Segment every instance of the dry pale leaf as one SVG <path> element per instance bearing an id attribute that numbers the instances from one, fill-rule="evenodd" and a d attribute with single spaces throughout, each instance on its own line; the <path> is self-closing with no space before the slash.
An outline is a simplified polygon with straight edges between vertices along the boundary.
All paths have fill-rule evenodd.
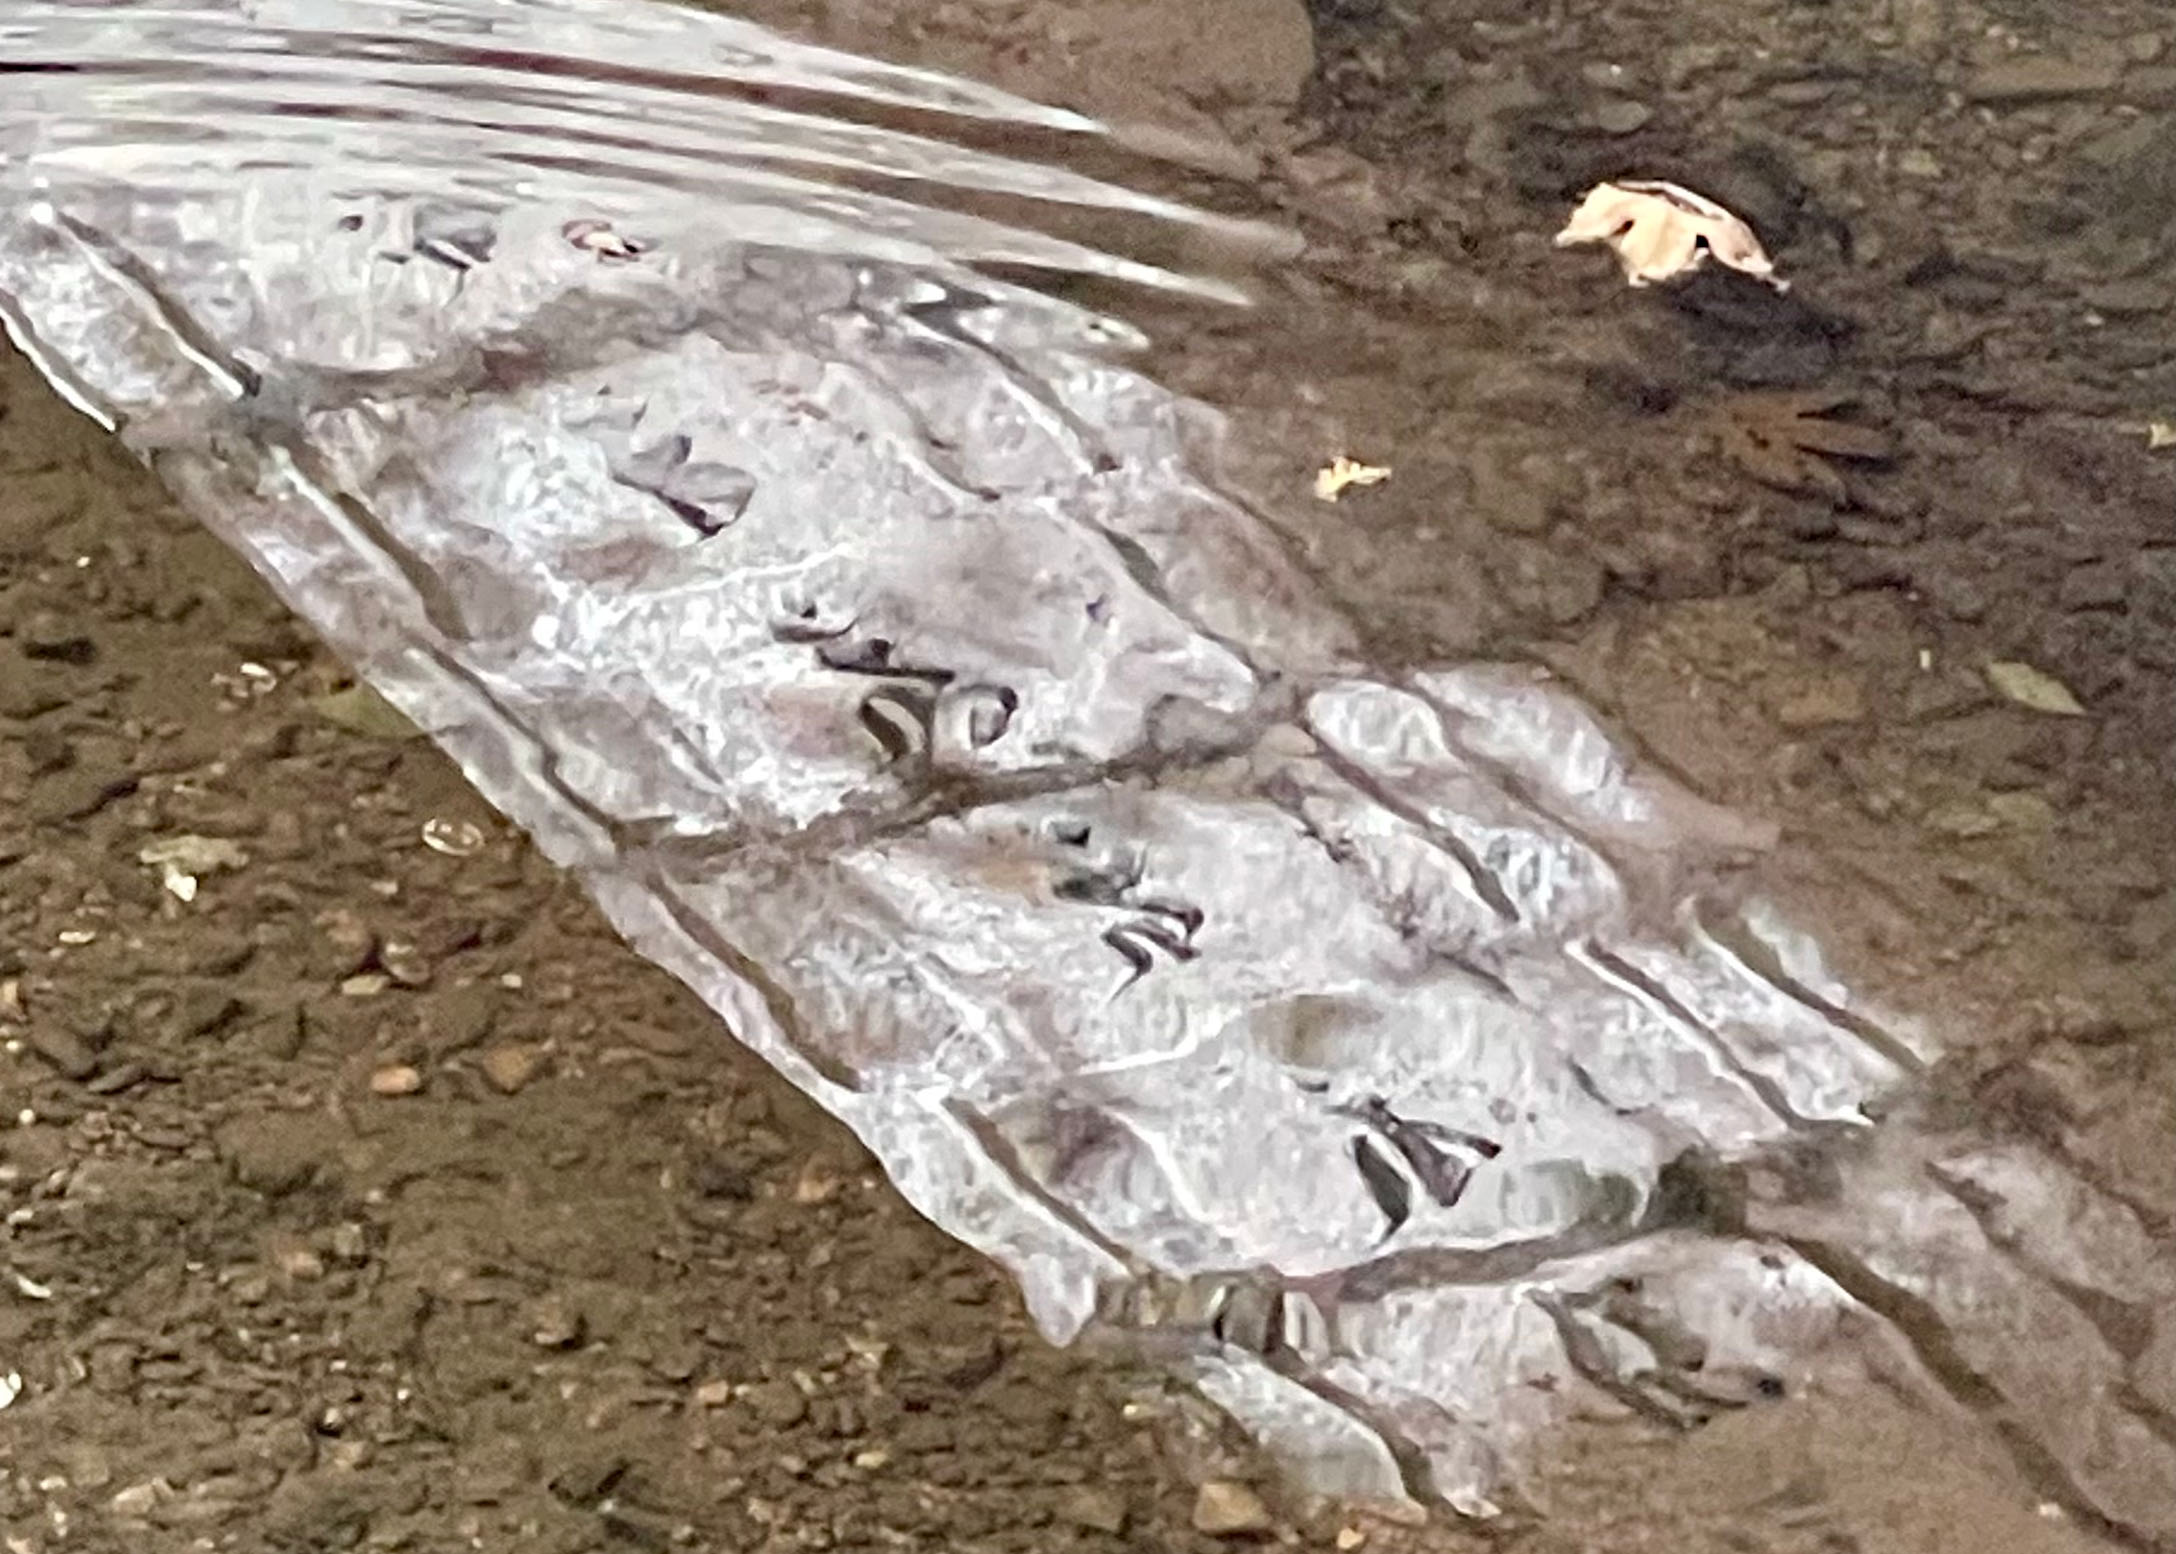
<path id="1" fill-rule="evenodd" d="M 2157 420 L 2148 423 L 2146 429 L 2149 450 L 2159 450 L 2176 446 L 2176 422 Z"/>
<path id="2" fill-rule="evenodd" d="M 1722 264 L 1785 291 L 1789 284 L 1775 277 L 1773 263 L 1749 225 L 1713 201 L 1677 185 L 1657 180 L 1602 183 L 1590 191 L 1554 240 L 1559 247 L 1598 242 L 1608 244 L 1618 256 L 1630 284 L 1639 287 L 1674 278 L 1698 268 L 1710 254 Z"/>
<path id="3" fill-rule="evenodd" d="M 2084 716 L 2085 709 L 2070 689 L 2060 681 L 2026 663 L 2011 661 L 1997 661 L 1987 665 L 1987 676 L 1997 691 L 2012 701 L 2037 712 L 2061 716 Z"/>
<path id="4" fill-rule="evenodd" d="M 1390 478 L 1391 471 L 1388 467 L 1371 466 L 1341 455 L 1333 459 L 1329 465 L 1317 472 L 1314 485 L 1315 494 L 1321 500 L 1335 502 L 1348 487 L 1364 487 L 1380 484 Z"/>

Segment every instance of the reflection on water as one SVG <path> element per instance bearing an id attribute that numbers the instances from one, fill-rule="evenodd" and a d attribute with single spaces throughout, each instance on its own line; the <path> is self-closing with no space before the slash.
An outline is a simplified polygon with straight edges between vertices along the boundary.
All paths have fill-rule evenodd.
<path id="1" fill-rule="evenodd" d="M 290 3 L 116 10 L 100 5 L 14 5 L 0 41 L 10 103 L 1 152 L 43 177 L 218 197 L 239 177 L 308 190 L 319 201 L 401 198 L 416 202 L 415 251 L 459 268 L 458 244 L 434 245 L 429 225 L 450 219 L 427 201 L 488 213 L 570 200 L 605 220 L 643 214 L 809 250 L 917 262 L 933 250 L 964 262 L 1009 263 L 1221 294 L 1223 290 L 1011 224 L 946 210 L 946 200 L 1042 202 L 1206 227 L 1221 225 L 1172 203 L 1050 165 L 981 152 L 900 125 L 965 121 L 1060 137 L 1092 134 L 1088 120 L 965 83 L 786 43 L 741 22 L 663 8 L 621 14 L 614 5 L 350 6 Z"/>
<path id="2" fill-rule="evenodd" d="M 1584 1415 L 1700 1423 L 1894 1346 L 1958 1404 L 1993 1417 L 2044 1491 L 2112 1524 L 2176 1531 L 2165 1422 L 2069 1293 L 2121 1267 L 2125 1301 L 2159 1298 L 2163 1271 L 2121 1263 L 2126 1212 L 2027 1152 L 1944 1146 L 1874 1123 L 1934 1054 L 1907 1022 L 1861 1003 L 1757 887 L 1766 833 L 1647 772 L 1546 675 L 1485 663 L 1380 671 L 1260 514 L 1200 474 L 1218 422 L 1125 364 L 1139 329 L 1022 283 L 1022 274 L 1090 277 L 1224 311 L 1244 306 L 1244 280 L 1170 257 L 1274 250 L 1267 234 L 1065 167 L 1096 125 L 965 83 L 796 46 L 733 20 L 632 3 L 209 3 L 133 9 L 13 1 L 0 24 L 0 302 L 15 338 L 78 403 L 108 422 L 600 899 L 628 937 L 703 993 L 745 1041 L 862 1134 L 918 1206 L 1014 1271 L 1053 1337 L 1101 1323 L 1154 1345 L 1330 1487 L 1383 1498 L 1430 1492 L 1476 1512 L 1517 1501 L 1521 1464 Z M 1040 156 L 980 149 L 993 125 Z M 1087 210 L 1110 241 L 1063 234 Z"/>

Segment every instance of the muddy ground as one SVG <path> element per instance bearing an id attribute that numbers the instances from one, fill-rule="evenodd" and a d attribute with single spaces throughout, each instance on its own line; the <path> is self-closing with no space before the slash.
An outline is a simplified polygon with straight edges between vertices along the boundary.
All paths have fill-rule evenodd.
<path id="1" fill-rule="evenodd" d="M 906 1211 L 848 1141 L 743 1057 L 694 1000 L 636 961 L 435 755 L 388 726 L 249 577 L 12 360 L 0 380 L 0 999 L 0 1186 L 7 1208 L 0 1362 L 27 1390 L 0 1419 L 0 1520 L 12 1549 L 1197 1549 L 1268 1538 L 1309 1546 L 1883 1552 L 2089 1547 L 1987 1434 L 1886 1391 L 1790 1398 L 1682 1436 L 1612 1425 L 1551 1472 L 1548 1521 L 1515 1529 L 1402 1528 L 1280 1500 L 1261 1469 L 1154 1379 L 1039 1344 L 1001 1282 Z M 1388 658 L 1515 652 L 1550 662 L 1695 787 L 1784 824 L 1778 874 L 1844 943 L 1854 976 L 1939 1019 L 1958 1050 L 1936 1083 L 1976 1125 L 2032 1133 L 2167 1239 L 2176 1222 L 2176 839 L 2167 823 L 2176 704 L 2176 456 L 2149 429 L 2176 416 L 2176 27 L 2147 5 L 1899 0 L 1606 5 L 1579 0 L 1252 0 L 1178 27 L 1198 7 L 991 0 L 943 7 L 779 5 L 771 18 L 823 41 L 928 62 L 1189 138 L 1201 196 L 1281 209 L 1309 238 L 1258 319 L 1193 320 L 1163 348 L 1168 376 L 1235 413 L 1234 484 L 1290 494 L 1336 451 L 1392 466 L 1391 482 L 1293 522 L 1291 540 L 1327 585 L 1362 609 Z M 1601 253 L 1553 251 L 1548 237 L 1587 182 L 1624 173 L 1680 178 L 1751 217 L 1794 284 L 1782 297 L 1717 276 L 1668 293 L 1629 293 Z M 1231 1529 L 1196 1530 L 1202 1480 L 1259 1480 L 1271 1506 Z M 1829 459 L 1794 415 L 1868 427 L 1883 458 Z M 230 844 L 175 865 L 197 881 L 184 902 L 143 850 L 177 835 Z"/>

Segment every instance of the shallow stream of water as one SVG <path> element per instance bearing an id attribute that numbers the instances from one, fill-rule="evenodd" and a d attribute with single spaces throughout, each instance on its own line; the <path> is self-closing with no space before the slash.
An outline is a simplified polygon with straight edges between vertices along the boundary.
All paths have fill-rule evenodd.
<path id="1" fill-rule="evenodd" d="M 1433 636 L 1369 615 L 1357 582 L 1436 533 L 1364 535 L 1268 468 L 1346 451 L 1270 447 L 1313 409 L 1250 383 L 1245 408 L 1214 403 L 1195 344 L 1240 339 L 1271 365 L 1338 337 L 1338 305 L 1262 192 L 1200 171 L 1209 157 L 951 77 L 815 48 L 719 15 L 642 4 L 288 0 L 133 8 L 14 0 L 0 8 L 0 304 L 13 340 L 76 406 L 110 428 L 596 897 L 627 938 L 698 990 L 741 1039 L 857 1132 L 923 1212 L 1012 1271 L 1048 1336 L 1114 1335 L 1170 1360 L 1320 1489 L 1498 1515 L 1584 1418 L 1616 1414 L 1690 1426 L 1850 1371 L 1896 1373 L 1989 1428 L 2051 1505 L 2124 1537 L 2176 1538 L 2176 1406 L 2157 1337 L 2109 1316 L 2166 1305 L 2176 1280 L 2133 1209 L 2032 1143 L 1920 1125 L 1920 1083 L 1950 1042 L 1939 1011 L 1864 993 L 1823 950 L 1829 928 L 1770 889 L 1773 824 L 1715 806 L 1633 749 L 1557 675 L 1504 653 L 1485 583 L 1431 590 Z M 1522 341 L 1478 322 L 1449 358 L 1464 378 L 1445 413 L 1503 424 L 1491 458 L 1563 437 L 1574 391 L 1535 372 Z M 1806 337 L 1807 315 L 1752 287 L 1722 327 Z M 1476 271 L 1463 316 L 1487 318 L 1491 277 Z"/>

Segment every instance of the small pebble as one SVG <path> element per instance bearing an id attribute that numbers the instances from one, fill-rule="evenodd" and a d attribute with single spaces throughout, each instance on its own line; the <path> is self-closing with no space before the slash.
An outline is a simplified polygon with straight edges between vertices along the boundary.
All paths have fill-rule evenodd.
<path id="1" fill-rule="evenodd" d="M 797 1177 L 792 1193 L 793 1201 L 797 1204 L 806 1206 L 821 1205 L 836 1197 L 843 1184 L 841 1178 L 820 1158 L 812 1158 L 803 1167 Z"/>
<path id="2" fill-rule="evenodd" d="M 280 1271 L 286 1278 L 299 1282 L 313 1282 L 323 1277 L 326 1271 L 324 1260 L 314 1251 L 304 1246 L 281 1251 L 277 1260 Z"/>
<path id="3" fill-rule="evenodd" d="M 335 1226 L 330 1237 L 330 1248 L 333 1256 L 343 1263 L 353 1265 L 365 1262 L 369 1254 L 369 1233 L 363 1225 L 350 1221 Z"/>
<path id="4" fill-rule="evenodd" d="M 702 1363 L 700 1347 L 691 1341 L 673 1340 L 659 1346 L 650 1358 L 651 1369 L 658 1375 L 668 1381 L 679 1383 L 690 1380 Z"/>
<path id="5" fill-rule="evenodd" d="M 530 1340 L 541 1348 L 562 1349 L 578 1346 L 585 1336 L 587 1325 L 582 1315 L 557 1297 L 547 1297 L 536 1304 L 530 1311 Z"/>
<path id="6" fill-rule="evenodd" d="M 33 1028 L 26 1039 L 29 1047 L 66 1078 L 81 1082 L 95 1074 L 98 1067 L 98 1056 L 85 1041 L 68 1031 L 50 1027 Z"/>
<path id="7" fill-rule="evenodd" d="M 1646 126 L 1654 118 L 1654 109 L 1644 103 L 1629 99 L 1612 99 L 1601 104 L 1592 112 L 1591 121 L 1596 128 L 1609 135 L 1629 135 Z"/>
<path id="8" fill-rule="evenodd" d="M 423 1075 L 410 1065 L 389 1065 L 372 1072 L 369 1083 L 373 1093 L 385 1097 L 411 1096 L 421 1091 L 424 1085 Z"/>
<path id="9" fill-rule="evenodd" d="M 458 1052 L 482 1044 L 490 1037 L 497 1019 L 499 1001 L 490 989 L 475 984 L 443 990 L 435 995 L 425 1013 L 425 1034 L 435 1050 L 442 1053 Z"/>
<path id="10" fill-rule="evenodd" d="M 183 1043 L 224 1030 L 247 1011 L 245 1005 L 223 987 L 197 987 L 185 990 L 176 1000 L 170 1012 L 161 1023 L 162 1035 L 170 1042 Z"/>
<path id="11" fill-rule="evenodd" d="M 2014 106 L 2096 96 L 2112 92 L 2120 82 L 2119 72 L 2109 65 L 2075 62 L 2053 55 L 2020 55 L 1985 65 L 1965 82 L 1964 93 L 1969 101 L 1998 106 Z"/>
<path id="12" fill-rule="evenodd" d="M 1232 1481 L 1209 1481 L 1200 1486 L 1191 1517 L 1193 1527 L 1203 1534 L 1216 1537 L 1240 1537 L 1264 1534 L 1272 1530 L 1273 1524 L 1269 1510 L 1256 1492 L 1246 1485 Z"/>
<path id="13" fill-rule="evenodd" d="M 79 665 L 90 664 L 97 656 L 96 644 L 71 618 L 54 611 L 37 611 L 16 630 L 20 652 L 27 658 Z"/>
<path id="14" fill-rule="evenodd" d="M 21 739 L 21 747 L 33 777 L 43 776 L 66 769 L 74 764 L 76 757 L 75 748 L 67 739 L 50 729 L 33 728 Z"/>
<path id="15" fill-rule="evenodd" d="M 790 1429 L 802 1423 L 808 1416 L 808 1400 L 790 1381 L 778 1380 L 762 1383 L 750 1389 L 746 1401 L 751 1409 L 766 1425 L 779 1430 Z"/>
<path id="16" fill-rule="evenodd" d="M 391 982 L 407 988 L 422 988 L 430 985 L 434 972 L 430 959 L 418 945 L 404 940 L 388 940 L 379 948 L 379 959 L 385 973 Z"/>
<path id="17" fill-rule="evenodd" d="M 1981 808 L 1962 800 L 1937 806 L 1927 813 L 1925 824 L 1937 833 L 1961 840 L 1969 840 L 1990 835 L 2001 829 L 2001 822 Z"/>
<path id="18" fill-rule="evenodd" d="M 152 1480 L 127 1487 L 115 1494 L 109 1503 L 115 1515 L 126 1518 L 142 1518 L 172 1496 L 171 1488 L 160 1480 Z"/>
<path id="19" fill-rule="evenodd" d="M 502 1043 L 493 1046 L 483 1053 L 479 1064 L 487 1081 L 502 1094 L 512 1095 L 526 1087 L 536 1076 L 542 1066 L 543 1056 L 541 1049 L 530 1044 Z"/>
<path id="20" fill-rule="evenodd" d="M 94 1095 L 109 1096 L 125 1092 L 149 1077 L 149 1072 L 141 1063 L 125 1061 L 88 1080 L 85 1088 Z"/>
<path id="21" fill-rule="evenodd" d="M 1124 1498 L 1109 1489 L 1086 1486 L 1075 1486 L 1064 1493 L 1059 1502 L 1059 1514 L 1066 1521 L 1080 1528 L 1113 1536 L 1123 1534 L 1128 1518 L 1128 1508 Z"/>
<path id="22" fill-rule="evenodd" d="M 366 971 L 375 955 L 377 946 L 376 935 L 355 913 L 341 908 L 323 914 L 317 921 L 322 936 L 313 947 L 313 953 L 329 981 L 340 982 L 356 977 Z"/>
<path id="23" fill-rule="evenodd" d="M 1787 729 L 1798 730 L 1846 725 L 1862 721 L 1866 714 L 1864 694 L 1856 682 L 1842 675 L 1813 676 L 1790 686 L 1775 708 L 1776 720 Z"/>
<path id="24" fill-rule="evenodd" d="M 2054 827 L 2059 817 L 2053 805 L 2042 794 L 2027 792 L 2013 792 L 1994 795 L 1987 800 L 1987 809 L 1996 820 L 2013 829 L 2032 832 L 2048 831 Z"/>
<path id="25" fill-rule="evenodd" d="M 732 1381 L 721 1379 L 704 1382 L 694 1390 L 694 1399 L 698 1405 L 707 1408 L 719 1408 L 728 1405 L 732 1400 L 734 1388 Z"/>

